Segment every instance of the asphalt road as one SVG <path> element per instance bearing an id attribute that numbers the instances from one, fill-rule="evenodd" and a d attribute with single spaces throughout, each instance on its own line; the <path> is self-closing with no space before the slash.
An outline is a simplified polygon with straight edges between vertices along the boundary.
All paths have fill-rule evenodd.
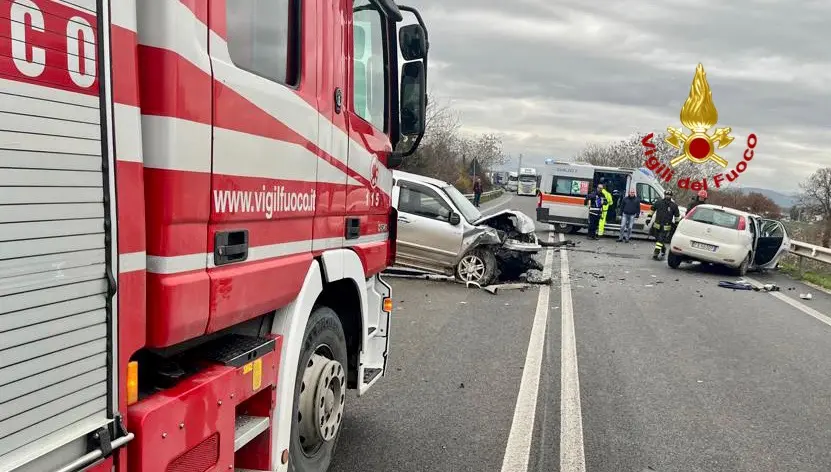
<path id="1" fill-rule="evenodd" d="M 528 455 L 527 466 L 516 471 L 826 471 L 831 470 L 831 350 L 830 296 L 777 274 L 747 274 L 755 281 L 778 284 L 783 290 L 775 295 L 718 288 L 719 280 L 737 280 L 726 271 L 689 264 L 676 271 L 650 259 L 651 242 L 616 243 L 613 237 L 595 242 L 576 235 L 567 237 L 581 242 L 577 248 L 565 251 L 571 284 L 561 287 L 561 254 L 556 250 L 551 268 L 556 280 L 550 289 L 544 343 L 539 345 L 542 361 L 528 441 L 510 442 L 510 458 Z M 366 396 L 349 398 L 347 418 L 332 471 L 501 471 L 510 432 L 522 431 L 529 417 L 514 419 L 520 389 L 540 289 L 492 294 L 444 282 L 392 279 L 396 306 L 389 373 Z M 518 196 L 499 208 L 519 208 L 533 217 L 535 198 Z M 574 318 L 574 337 L 564 336 L 562 320 Z M 576 343 L 576 371 L 568 376 L 574 360 L 568 353 L 572 338 Z M 577 467 L 560 467 L 562 456 L 574 459 Z M 812 293 L 813 300 L 799 300 L 799 293 Z M 538 227 L 540 237 L 548 237 L 547 228 Z"/>

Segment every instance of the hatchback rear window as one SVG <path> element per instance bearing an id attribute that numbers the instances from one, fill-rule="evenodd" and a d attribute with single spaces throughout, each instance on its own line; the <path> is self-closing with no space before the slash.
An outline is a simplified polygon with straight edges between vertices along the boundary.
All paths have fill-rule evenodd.
<path id="1" fill-rule="evenodd" d="M 741 216 L 718 209 L 708 208 L 702 208 L 696 208 L 692 216 L 692 220 L 698 222 L 717 226 L 732 229 L 738 229 L 740 218 Z"/>

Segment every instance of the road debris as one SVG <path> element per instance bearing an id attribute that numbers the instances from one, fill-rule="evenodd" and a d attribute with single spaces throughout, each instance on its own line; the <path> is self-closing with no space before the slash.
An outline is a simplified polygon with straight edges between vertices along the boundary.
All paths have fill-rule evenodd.
<path id="1" fill-rule="evenodd" d="M 760 291 L 771 292 L 776 291 L 780 291 L 780 287 L 775 284 L 765 284 L 761 286 L 756 286 L 742 279 L 735 282 L 723 281 L 719 282 L 718 286 L 724 288 L 728 288 L 733 290 Z"/>
<path id="2" fill-rule="evenodd" d="M 806 294 L 801 294 L 799 295 L 801 299 L 807 300 L 811 300 L 812 298 L 812 294 L 808 293 Z"/>
<path id="3" fill-rule="evenodd" d="M 481 289 L 495 295 L 501 291 L 510 290 L 526 290 L 533 285 L 545 284 L 549 286 L 552 282 L 552 276 L 546 276 L 542 270 L 543 266 L 539 261 L 527 254 L 510 254 L 506 252 L 502 257 L 503 268 L 499 277 L 499 282 L 484 287 L 475 282 L 467 281 L 461 281 L 452 276 L 433 273 L 410 268 L 396 267 L 385 270 L 384 275 L 390 277 L 423 280 L 452 282 L 462 284 L 469 288 Z"/>
<path id="4" fill-rule="evenodd" d="M 747 291 L 753 290 L 753 286 L 749 283 L 741 281 L 734 282 L 724 281 L 720 281 L 718 284 L 719 287 L 732 289 L 733 290 L 749 290 Z"/>
<path id="5" fill-rule="evenodd" d="M 507 283 L 505 284 L 499 284 L 482 287 L 482 289 L 491 293 L 496 294 L 501 291 L 510 290 L 517 290 L 524 291 L 531 287 L 531 284 L 525 283 Z"/>
<path id="6" fill-rule="evenodd" d="M 576 247 L 579 243 L 579 241 L 575 243 L 574 241 L 570 240 L 566 240 L 562 241 L 552 242 L 541 240 L 539 240 L 539 244 L 544 247 L 552 247 L 556 248 L 565 247 Z"/>

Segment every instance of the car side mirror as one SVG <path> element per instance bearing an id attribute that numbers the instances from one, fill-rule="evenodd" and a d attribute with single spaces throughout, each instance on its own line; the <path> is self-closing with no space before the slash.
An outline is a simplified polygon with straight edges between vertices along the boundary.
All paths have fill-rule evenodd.
<path id="1" fill-rule="evenodd" d="M 399 29 L 399 45 L 401 53 L 405 61 L 421 60 L 425 58 L 427 54 L 427 40 L 425 31 L 420 24 L 410 24 Z"/>
<path id="2" fill-rule="evenodd" d="M 460 224 L 461 222 L 461 216 L 457 213 L 453 212 L 450 216 L 449 221 L 450 224 L 455 226 Z"/>

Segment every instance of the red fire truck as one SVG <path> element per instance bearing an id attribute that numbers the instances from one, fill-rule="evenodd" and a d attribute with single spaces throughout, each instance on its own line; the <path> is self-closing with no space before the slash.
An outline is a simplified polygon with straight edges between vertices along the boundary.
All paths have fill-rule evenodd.
<path id="1" fill-rule="evenodd" d="M 0 472 L 92 472 L 317 471 L 327 470 L 344 420 L 347 388 L 364 394 L 386 371 L 392 292 L 378 274 L 394 260 L 396 214 L 390 203 L 392 171 L 417 146 L 425 129 L 427 36 L 417 11 L 383 0 L 0 0 Z"/>

